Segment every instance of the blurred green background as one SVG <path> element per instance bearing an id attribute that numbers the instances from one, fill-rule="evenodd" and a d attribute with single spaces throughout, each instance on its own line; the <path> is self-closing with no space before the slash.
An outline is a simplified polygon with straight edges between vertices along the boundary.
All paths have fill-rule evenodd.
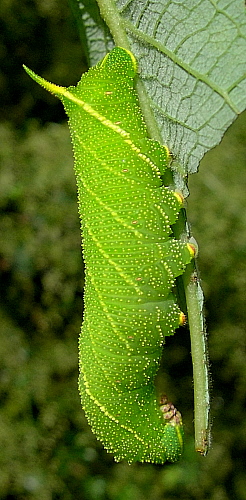
<path id="1" fill-rule="evenodd" d="M 86 66 L 75 24 L 66 0 L 29 1 L 3 0 L 0 5 L 0 55 L 1 67 L 0 80 L 1 110 L 0 137 L 0 269 L 1 273 L 0 334 L 0 499 L 54 500 L 58 499 L 113 500 L 206 499 L 217 500 L 246 499 L 245 453 L 246 445 L 245 382 L 246 234 L 245 158 L 246 114 L 241 115 L 228 131 L 221 144 L 203 158 L 199 174 L 192 177 L 189 184 L 191 195 L 187 202 L 187 209 L 193 232 L 199 244 L 199 264 L 205 292 L 212 379 L 213 442 L 210 453 L 205 459 L 194 452 L 193 427 L 193 394 L 189 334 L 184 328 L 167 340 L 162 367 L 162 383 L 169 396 L 182 412 L 186 431 L 185 457 L 177 464 L 156 465 L 116 463 L 102 448 L 90 431 L 81 408 L 77 386 L 78 367 L 77 346 L 83 307 L 83 266 L 80 247 L 80 235 L 72 154 L 67 124 L 61 104 L 32 81 L 21 68 L 24 63 L 46 78 L 64 85 L 76 83 Z"/>

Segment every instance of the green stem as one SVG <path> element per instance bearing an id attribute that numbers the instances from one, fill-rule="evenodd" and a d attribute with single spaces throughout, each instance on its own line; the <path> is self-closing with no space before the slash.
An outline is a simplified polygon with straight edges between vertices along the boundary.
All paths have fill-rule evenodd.
<path id="1" fill-rule="evenodd" d="M 194 261 L 187 266 L 184 274 L 179 282 L 180 295 L 181 301 L 185 298 L 190 333 L 191 345 L 191 352 L 193 368 L 194 398 L 194 416 L 195 438 L 195 450 L 206 456 L 210 443 L 210 419 L 209 412 L 210 408 L 209 381 L 209 369 L 207 343 L 203 311 L 203 293 L 198 276 L 196 262 Z M 184 208 L 181 212 L 178 220 L 173 227 L 173 231 L 176 238 L 186 240 L 190 237 L 187 225 L 186 212 Z M 181 279 L 183 283 L 182 287 Z"/>
<path id="2" fill-rule="evenodd" d="M 209 397 L 209 374 L 208 365 L 207 342 L 204 324 L 203 309 L 203 293 L 199 282 L 194 264 L 190 264 L 187 268 L 183 278 L 184 283 L 190 333 L 192 362 L 193 366 L 194 400 L 194 415 L 195 437 L 195 450 L 206 456 L 210 443 L 210 427 L 209 412 L 210 408 Z"/>
<path id="3" fill-rule="evenodd" d="M 114 0 L 97 0 L 100 12 L 101 15 L 108 27 L 112 35 L 116 45 L 120 46 L 130 51 L 130 47 L 123 20 L 119 13 L 118 9 L 116 7 Z"/>

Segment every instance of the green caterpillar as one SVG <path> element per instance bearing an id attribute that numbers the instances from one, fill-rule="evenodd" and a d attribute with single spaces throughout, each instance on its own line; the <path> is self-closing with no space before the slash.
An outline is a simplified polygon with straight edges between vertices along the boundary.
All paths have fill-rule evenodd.
<path id="1" fill-rule="evenodd" d="M 76 87 L 59 87 L 46 81 L 25 68 L 33 79 L 61 99 L 68 115 L 74 150 L 83 243 L 83 253 L 86 271 L 86 282 L 84 294 L 85 310 L 79 345 L 80 369 L 79 386 L 83 407 L 93 431 L 116 460 L 163 463 L 167 460 L 176 461 L 182 453 L 183 441 L 182 420 L 175 415 L 165 417 L 165 409 L 161 411 L 156 399 L 154 381 L 166 336 L 172 335 L 181 322 L 182 314 L 176 304 L 172 290 L 177 276 L 182 274 L 194 255 L 194 247 L 172 238 L 170 226 L 175 223 L 182 205 L 182 197 L 163 184 L 163 175 L 169 164 L 169 150 L 158 142 L 148 139 L 146 127 L 140 109 L 134 83 L 137 70 L 136 60 L 130 51 L 116 46 L 101 62 L 84 74 Z"/>

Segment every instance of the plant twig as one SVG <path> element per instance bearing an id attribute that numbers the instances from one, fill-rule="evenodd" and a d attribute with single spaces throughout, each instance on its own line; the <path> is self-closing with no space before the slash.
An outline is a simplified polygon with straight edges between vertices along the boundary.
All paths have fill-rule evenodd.
<path id="1" fill-rule="evenodd" d="M 205 329 L 203 311 L 203 294 L 194 264 L 188 266 L 183 277 L 189 323 L 191 346 L 191 350 L 193 369 L 194 395 L 194 413 L 195 435 L 195 450 L 206 456 L 210 443 L 210 422 L 209 413 L 210 409 L 209 396 L 209 371 L 206 333 Z"/>

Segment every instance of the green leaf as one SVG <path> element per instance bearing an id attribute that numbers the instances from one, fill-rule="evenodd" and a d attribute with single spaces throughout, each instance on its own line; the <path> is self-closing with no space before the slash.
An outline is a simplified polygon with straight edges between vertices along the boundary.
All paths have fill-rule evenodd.
<path id="1" fill-rule="evenodd" d="M 241 0 L 226 1 L 213 1 L 205 0 L 197 2 L 190 0 L 182 2 L 158 0 L 151 1 L 121 0 L 114 2 L 110 0 L 98 0 L 99 8 L 114 38 L 116 44 L 125 46 L 126 41 L 139 62 L 140 75 L 148 94 L 151 106 L 161 132 L 163 143 L 168 145 L 174 156 L 177 163 L 184 172 L 194 173 L 197 169 L 204 153 L 219 143 L 225 131 L 245 106 L 245 54 L 246 50 L 245 37 L 245 6 Z M 102 55 L 102 46 L 106 49 L 110 46 L 108 35 L 103 39 L 104 31 L 101 24 L 96 27 L 92 17 L 93 2 L 89 2 L 72 0 L 82 11 L 82 17 L 87 35 L 91 57 L 94 64 Z M 144 112 L 147 123 L 148 117 Z"/>

